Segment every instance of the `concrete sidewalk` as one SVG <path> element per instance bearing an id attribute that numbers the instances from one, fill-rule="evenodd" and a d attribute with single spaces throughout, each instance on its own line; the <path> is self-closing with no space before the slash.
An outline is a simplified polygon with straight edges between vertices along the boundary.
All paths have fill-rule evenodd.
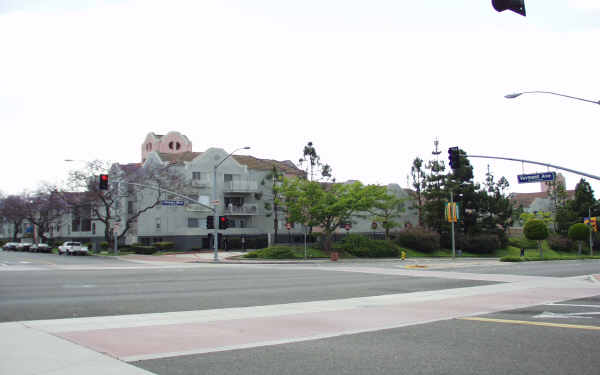
<path id="1" fill-rule="evenodd" d="M 0 323 L 0 374 L 11 375 L 109 375 L 151 375 L 154 374 L 101 353 L 71 342 L 65 339 L 37 329 L 33 329 L 20 322 L 12 323 Z"/>

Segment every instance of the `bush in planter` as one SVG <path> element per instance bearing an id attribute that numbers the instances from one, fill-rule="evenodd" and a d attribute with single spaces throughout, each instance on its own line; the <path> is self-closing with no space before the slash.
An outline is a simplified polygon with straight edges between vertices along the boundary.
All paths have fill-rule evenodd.
<path id="1" fill-rule="evenodd" d="M 440 236 L 437 232 L 422 228 L 417 227 L 415 228 L 410 228 L 397 232 L 396 242 L 401 246 L 420 251 L 427 252 L 433 252 L 440 249 Z"/>
<path id="2" fill-rule="evenodd" d="M 574 248 L 574 244 L 572 240 L 566 237 L 561 236 L 557 234 L 553 234 L 548 237 L 547 241 L 549 246 L 552 250 L 566 252 L 571 252 Z"/>
<path id="3" fill-rule="evenodd" d="M 175 244 L 173 243 L 175 242 L 156 242 L 151 246 L 157 251 L 167 251 L 173 249 Z"/>

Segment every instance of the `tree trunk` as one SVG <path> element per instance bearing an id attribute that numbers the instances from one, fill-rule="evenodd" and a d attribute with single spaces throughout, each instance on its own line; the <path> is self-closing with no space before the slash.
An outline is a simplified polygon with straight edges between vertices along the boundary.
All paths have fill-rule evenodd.
<path id="1" fill-rule="evenodd" d="M 582 252 L 582 241 L 578 241 L 578 256 L 581 256 Z"/>
<path id="2" fill-rule="evenodd" d="M 538 240 L 537 243 L 538 241 L 539 254 L 540 258 L 543 258 L 543 252 L 542 245 L 542 241 Z"/>
<path id="3" fill-rule="evenodd" d="M 325 233 L 325 240 L 324 245 L 325 249 L 324 250 L 328 252 L 332 249 L 331 248 L 332 238 L 331 233 Z"/>

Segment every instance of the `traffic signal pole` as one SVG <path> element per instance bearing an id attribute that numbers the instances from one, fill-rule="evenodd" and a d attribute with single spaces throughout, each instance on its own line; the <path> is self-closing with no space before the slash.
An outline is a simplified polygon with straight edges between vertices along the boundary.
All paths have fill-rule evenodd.
<path id="1" fill-rule="evenodd" d="M 592 229 L 590 225 L 589 236 L 590 255 L 591 256 L 593 256 L 593 227 Z M 591 222 L 591 207 L 589 207 L 588 210 L 588 216 L 590 219 Z"/>
<path id="2" fill-rule="evenodd" d="M 215 262 L 219 262 L 218 253 L 218 227 L 219 223 L 216 221 L 218 220 L 217 213 L 217 191 L 216 193 L 217 185 L 216 181 L 217 179 L 217 171 L 218 165 L 215 165 L 213 169 L 212 200 L 213 214 L 213 237 L 214 255 L 213 259 Z"/>
<path id="3" fill-rule="evenodd" d="M 540 165 L 553 168 L 562 170 L 590 178 L 597 180 L 600 180 L 600 177 L 587 173 L 578 171 L 564 167 L 559 166 L 547 163 L 532 161 L 521 159 L 502 157 L 489 156 L 477 155 L 464 155 L 465 157 L 472 158 L 483 158 L 505 160 Z"/>
<path id="4" fill-rule="evenodd" d="M 452 259 L 455 260 L 455 234 L 454 221 L 452 218 L 451 223 L 451 231 L 452 253 Z M 450 201 L 452 207 L 453 205 L 453 193 L 451 189 L 450 194 Z"/>

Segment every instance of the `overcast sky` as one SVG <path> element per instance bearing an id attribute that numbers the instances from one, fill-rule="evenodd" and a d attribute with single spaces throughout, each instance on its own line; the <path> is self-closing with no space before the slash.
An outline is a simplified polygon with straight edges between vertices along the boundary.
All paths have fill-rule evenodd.
<path id="1" fill-rule="evenodd" d="M 357 179 L 367 183 L 398 183 L 405 187 L 413 158 L 431 159 L 434 139 L 439 136 L 441 157 L 447 161 L 447 147 L 459 146 L 470 154 L 510 157 L 550 163 L 600 176 L 599 138 L 600 106 L 550 95 L 532 94 L 508 101 L 504 94 L 541 89 L 600 101 L 600 0 L 526 0 L 527 18 L 508 11 L 496 13 L 488 0 L 433 0 L 411 1 L 385 0 L 251 0 L 156 1 L 102 0 L 0 0 L 0 111 L 2 176 L 0 190 L 6 194 L 35 189 L 40 181 L 59 182 L 76 164 L 62 161 L 67 158 L 81 160 L 102 159 L 125 163 L 140 161 L 141 144 L 148 131 L 163 134 L 174 129 L 188 136 L 196 152 L 219 146 L 229 151 L 248 144 L 251 156 L 297 161 L 305 144 L 312 140 L 323 160 L 331 165 L 338 181 Z M 538 191 L 538 184 L 517 184 L 517 174 L 540 172 L 548 168 L 518 163 L 473 159 L 477 181 L 482 181 L 488 164 L 496 177 L 507 176 L 514 192 Z M 580 180 L 577 175 L 565 173 L 569 190 Z M 593 182 L 596 198 L 600 197 L 600 183 Z"/>

